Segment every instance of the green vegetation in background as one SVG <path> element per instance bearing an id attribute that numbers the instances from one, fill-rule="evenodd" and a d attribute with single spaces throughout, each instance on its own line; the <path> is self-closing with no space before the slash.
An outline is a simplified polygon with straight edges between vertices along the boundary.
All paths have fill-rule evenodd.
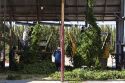
<path id="1" fill-rule="evenodd" d="M 59 45 L 59 27 L 47 25 L 42 25 L 37 23 L 35 26 L 30 27 L 31 33 L 29 37 L 28 44 L 29 42 L 29 46 L 26 48 L 25 49 L 22 56 L 21 62 L 26 64 L 27 62 L 27 64 L 30 63 L 34 63 L 38 61 L 38 60 L 39 54 L 41 58 L 42 54 L 41 55 L 43 48 L 44 50 L 43 46 L 41 49 L 41 46 L 39 44 L 43 41 L 47 41 L 47 45 L 45 47 L 45 52 L 53 52 Z M 45 57 L 51 56 L 49 55 Z"/>
<path id="2" fill-rule="evenodd" d="M 53 49 L 57 49 L 56 48 L 59 44 L 59 28 L 55 27 L 53 27 L 45 25 L 36 24 L 33 28 L 33 30 L 31 36 L 31 45 L 32 49 L 36 49 L 34 50 L 38 49 L 35 47 L 38 47 L 40 42 L 42 42 L 42 40 L 48 40 L 49 37 L 52 32 L 53 34 L 52 35 L 52 39 L 51 37 L 48 47 L 48 49 L 52 47 Z"/>
<path id="3" fill-rule="evenodd" d="M 76 44 L 76 48 L 77 47 L 77 43 L 78 43 L 80 37 L 79 37 L 81 33 L 79 32 L 81 32 L 80 28 L 77 27 L 77 26 L 73 26 L 69 28 L 67 27 L 65 27 L 65 52 L 67 56 L 72 57 L 73 57 L 73 52 L 72 48 L 73 48 L 72 46 L 72 42 L 71 37 L 73 39 L 75 44 Z M 70 37 L 70 35 L 71 35 L 71 36 Z M 74 54 L 74 56 L 75 56 L 75 55 Z"/>
<path id="4" fill-rule="evenodd" d="M 116 35 L 116 28 L 109 25 L 100 25 L 101 28 L 101 32 L 107 32 L 111 34 L 110 45 L 110 53 L 116 52 L 115 51 L 115 47 Z M 106 38 L 102 36 L 102 41 Z"/>

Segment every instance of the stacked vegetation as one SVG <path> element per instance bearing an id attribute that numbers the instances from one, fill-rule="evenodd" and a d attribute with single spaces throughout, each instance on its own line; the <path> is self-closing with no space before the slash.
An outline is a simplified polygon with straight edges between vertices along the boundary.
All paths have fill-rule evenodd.
<path id="1" fill-rule="evenodd" d="M 101 31 L 97 24 L 96 23 L 96 19 L 94 18 L 93 11 L 93 0 L 87 0 L 88 4 L 87 2 L 88 8 L 87 17 L 87 21 L 89 25 L 85 31 L 84 29 L 84 33 L 83 31 L 80 36 L 80 40 L 78 42 L 77 55 L 75 58 L 74 56 L 75 66 L 79 67 L 80 66 L 85 65 L 89 67 L 94 66 L 94 67 L 98 67 L 100 66 L 99 63 L 99 58 L 102 57 L 101 52 L 102 52 L 101 48 L 102 44 L 101 39 Z M 82 60 L 79 62 L 78 59 Z"/>

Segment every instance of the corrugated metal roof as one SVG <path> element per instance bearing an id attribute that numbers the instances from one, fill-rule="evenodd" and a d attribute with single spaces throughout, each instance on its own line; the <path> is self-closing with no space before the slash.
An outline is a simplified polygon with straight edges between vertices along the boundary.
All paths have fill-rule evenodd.
<path id="1" fill-rule="evenodd" d="M 61 0 L 6 0 L 6 16 L 6 20 L 10 18 L 14 20 L 38 20 L 38 19 L 42 21 L 55 21 L 60 20 L 60 15 L 61 7 L 60 9 Z M 94 9 L 94 15 L 96 16 L 97 20 L 114 20 L 116 19 L 116 15 L 120 13 L 120 1 L 122 0 L 95 0 L 94 2 L 94 6 L 93 11 Z M 85 20 L 86 12 L 86 7 L 87 9 L 86 1 L 88 0 L 65 0 L 65 20 L 68 21 L 80 21 Z M 4 13 L 4 2 L 5 0 L 0 0 L 0 16 L 3 17 Z M 43 7 L 43 10 L 40 8 Z"/>

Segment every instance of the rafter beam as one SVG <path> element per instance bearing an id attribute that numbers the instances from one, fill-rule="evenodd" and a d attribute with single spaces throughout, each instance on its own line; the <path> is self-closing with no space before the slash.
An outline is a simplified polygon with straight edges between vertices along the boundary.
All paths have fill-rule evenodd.
<path id="1" fill-rule="evenodd" d="M 16 7 L 14 8 L 23 7 L 36 7 L 38 5 L 33 5 L 31 4 L 27 5 L 21 4 L 23 5 L 7 5 L 7 9 L 9 7 Z M 88 7 L 85 5 L 67 5 L 64 7 Z M 60 5 L 39 5 L 39 6 L 52 7 L 60 7 Z M 113 4 L 110 5 L 109 3 L 108 5 L 106 5 L 108 7 L 120 7 L 120 5 L 115 4 L 111 5 Z M 105 5 L 95 5 L 92 7 L 105 7 L 106 6 Z M 1 8 L 5 7 L 3 6 L 5 5 L 1 5 Z"/>
<path id="2" fill-rule="evenodd" d="M 104 12 L 105 12 L 106 12 L 107 2 L 107 0 L 105 0 L 104 7 Z M 105 14 L 105 13 L 104 14 L 103 19 L 104 21 Z"/>

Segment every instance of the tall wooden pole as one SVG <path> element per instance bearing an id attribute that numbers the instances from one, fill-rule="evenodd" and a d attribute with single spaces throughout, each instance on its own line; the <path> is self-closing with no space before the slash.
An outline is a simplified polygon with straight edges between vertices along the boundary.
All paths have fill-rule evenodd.
<path id="1" fill-rule="evenodd" d="M 61 25 L 60 29 L 61 27 L 60 32 L 60 39 L 61 53 L 61 82 L 65 81 L 64 80 L 64 1 L 66 0 L 61 0 Z"/>

